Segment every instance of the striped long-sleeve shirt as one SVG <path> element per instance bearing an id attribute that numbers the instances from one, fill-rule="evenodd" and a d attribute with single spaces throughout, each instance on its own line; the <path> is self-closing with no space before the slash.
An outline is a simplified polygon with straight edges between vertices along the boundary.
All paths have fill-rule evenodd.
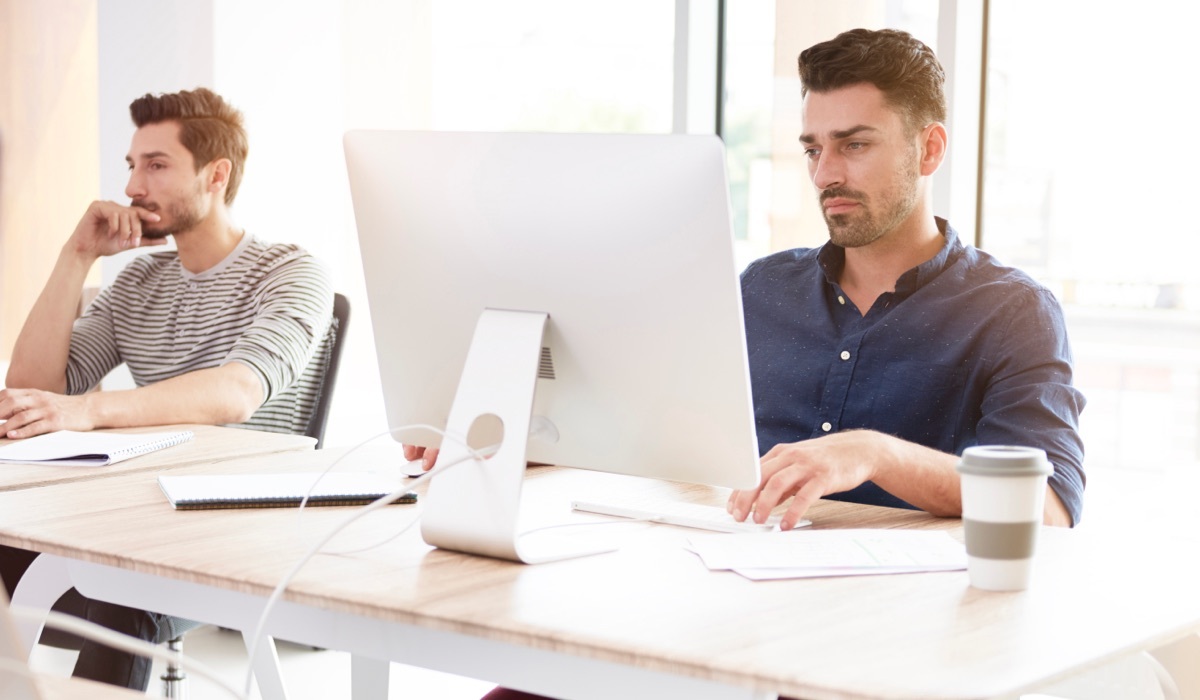
<path id="1" fill-rule="evenodd" d="M 318 260 L 296 245 L 268 244 L 246 233 L 236 248 L 221 263 L 197 275 L 184 270 L 174 250 L 140 256 L 124 268 L 112 285 L 104 289 L 76 322 L 72 331 L 67 372 L 67 394 L 81 394 L 96 386 L 112 369 L 125 362 L 138 387 L 197 370 L 215 367 L 237 360 L 258 374 L 266 400 L 242 427 L 279 432 L 304 433 L 317 400 L 331 345 L 332 288 L 328 271 Z"/>

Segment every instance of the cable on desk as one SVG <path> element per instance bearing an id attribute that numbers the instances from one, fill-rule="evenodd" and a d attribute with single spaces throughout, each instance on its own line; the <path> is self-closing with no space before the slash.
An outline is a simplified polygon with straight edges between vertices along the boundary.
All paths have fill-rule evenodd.
<path id="1" fill-rule="evenodd" d="M 397 427 L 365 439 L 335 460 L 322 472 L 321 477 L 348 455 L 376 438 L 402 431 L 420 428 L 431 430 L 448 439 L 467 448 L 468 454 L 451 462 L 438 464 L 429 471 L 417 477 L 400 488 L 355 511 L 351 516 L 334 527 L 300 558 L 280 581 L 270 595 L 255 627 L 248 650 L 251 662 L 247 672 L 243 691 L 248 697 L 253 681 L 253 662 L 270 613 L 290 583 L 304 566 L 332 539 L 344 529 L 368 513 L 385 507 L 417 485 L 450 468 L 467 461 L 481 462 L 499 450 L 499 444 L 476 450 L 463 439 L 430 425 L 417 424 Z M 393 538 L 407 531 L 421 518 L 419 512 Z M 319 476 L 301 503 L 302 508 L 318 482 Z"/>

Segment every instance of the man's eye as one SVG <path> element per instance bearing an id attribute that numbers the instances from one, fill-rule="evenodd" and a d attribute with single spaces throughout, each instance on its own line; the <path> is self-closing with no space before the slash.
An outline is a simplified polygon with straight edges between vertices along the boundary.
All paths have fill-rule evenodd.
<path id="1" fill-rule="evenodd" d="M 807 148 L 804 150 L 804 154 L 807 158 L 814 159 L 820 156 L 820 150 L 816 148 Z"/>
<path id="2" fill-rule="evenodd" d="M 847 150 L 856 151 L 861 150 L 865 148 L 867 144 L 860 142 L 849 142 L 846 147 Z"/>

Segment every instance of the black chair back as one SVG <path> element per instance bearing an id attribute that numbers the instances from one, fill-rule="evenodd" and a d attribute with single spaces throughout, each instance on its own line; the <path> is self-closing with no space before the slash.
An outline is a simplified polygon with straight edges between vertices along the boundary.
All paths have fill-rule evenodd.
<path id="1" fill-rule="evenodd" d="M 305 434 L 317 440 L 316 448 L 321 449 L 333 393 L 336 385 L 337 375 L 350 317 L 350 306 L 348 298 L 340 293 L 335 293 L 334 297 L 333 318 L 330 330 L 332 342 L 318 396 L 318 400 L 310 419 Z"/>

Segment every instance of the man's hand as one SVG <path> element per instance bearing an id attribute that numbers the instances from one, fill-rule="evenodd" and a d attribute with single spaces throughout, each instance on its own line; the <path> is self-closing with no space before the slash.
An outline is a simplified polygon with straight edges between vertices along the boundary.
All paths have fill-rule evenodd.
<path id="1" fill-rule="evenodd" d="M 742 521 L 752 514 L 755 522 L 764 523 L 773 509 L 789 497 L 794 499 L 781 520 L 780 529 L 789 530 L 799 522 L 810 506 L 823 496 L 852 489 L 874 477 L 875 462 L 882 450 L 877 438 L 880 434 L 869 431 L 849 431 L 795 443 L 775 445 L 761 460 L 762 479 L 757 489 L 732 492 L 726 507 L 737 521 Z"/>
<path id="2" fill-rule="evenodd" d="M 165 243 L 165 239 L 142 239 L 143 222 L 155 223 L 162 219 L 159 215 L 143 207 L 125 206 L 109 201 L 95 201 L 88 208 L 75 229 L 68 244 L 77 253 L 94 258 L 110 255 L 143 245 L 160 245 Z"/>
<path id="3" fill-rule="evenodd" d="M 58 430 L 88 431 L 95 427 L 88 413 L 86 397 L 65 395 L 34 389 L 2 389 L 0 393 L 0 419 L 8 421 L 3 425 L 4 438 L 26 438 Z"/>
<path id="4" fill-rule="evenodd" d="M 440 450 L 436 448 L 429 448 L 411 445 L 403 445 L 403 450 L 404 458 L 409 461 L 415 461 L 419 459 L 422 461 L 422 469 L 427 472 L 434 467 Z"/>

